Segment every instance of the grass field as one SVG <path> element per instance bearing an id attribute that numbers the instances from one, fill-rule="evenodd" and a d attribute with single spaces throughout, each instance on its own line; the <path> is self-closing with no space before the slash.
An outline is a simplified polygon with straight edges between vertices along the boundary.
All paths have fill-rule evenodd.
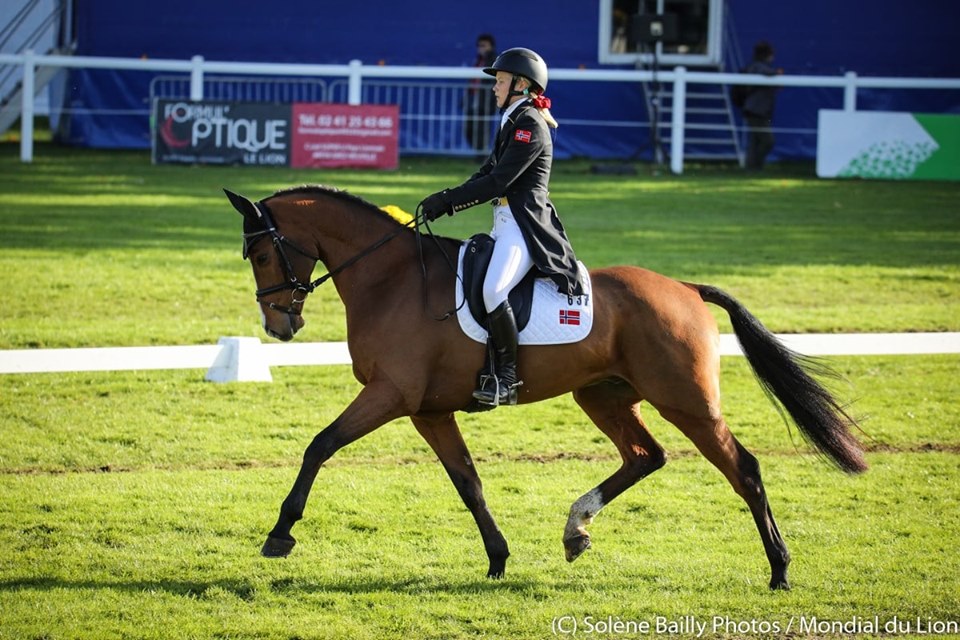
<path id="1" fill-rule="evenodd" d="M 559 164 L 551 188 L 579 256 L 589 265 L 638 264 L 680 279 L 705 282 L 731 290 L 775 331 L 877 331 L 960 330 L 958 186 L 951 184 L 817 181 L 805 166 L 749 178 L 731 169 L 695 170 L 683 177 L 592 176 L 585 162 Z M 463 179 L 475 167 L 464 161 L 410 160 L 394 173 L 320 172 L 262 169 L 151 166 L 144 153 L 77 154 L 40 147 L 33 167 L 22 168 L 11 144 L 0 158 L 0 221 L 3 225 L 2 264 L 7 279 L 20 285 L 6 294 L 0 348 L 209 343 L 226 334 L 256 335 L 259 313 L 251 313 L 253 287 L 248 265 L 239 260 L 240 219 L 223 197 L 221 186 L 259 199 L 284 186 L 321 181 L 350 190 L 378 204 L 395 204 L 412 211 L 423 195 Z M 311 299 L 311 314 L 300 340 L 344 340 L 343 310 L 331 289 Z M 436 224 L 438 232 L 461 238 L 489 227 L 489 211 L 477 208 Z"/>
<path id="2" fill-rule="evenodd" d="M 956 404 L 958 356 L 830 358 L 847 380 L 837 388 L 863 419 L 871 471 L 851 479 L 831 469 L 786 430 L 740 358 L 723 359 L 724 412 L 737 435 L 760 459 L 773 511 L 793 555 L 792 592 L 769 593 L 766 561 L 749 513 L 719 475 L 674 428 L 651 413 L 647 417 L 672 462 L 605 509 L 591 528 L 595 547 L 573 565 L 565 563 L 560 538 L 570 503 L 617 467 L 618 456 L 569 398 L 459 419 L 485 484 L 486 499 L 512 547 L 506 578 L 496 583 L 483 578 L 487 564 L 475 526 L 433 455 L 405 420 L 394 422 L 341 452 L 322 470 L 291 558 L 269 562 L 257 554 L 312 436 L 332 420 L 359 389 L 346 366 L 275 368 L 273 383 L 209 385 L 198 371 L 16 375 L 0 379 L 0 638 L 547 638 L 578 624 L 580 637 L 696 636 L 680 622 L 706 623 L 705 636 L 911 636 L 960 619 L 960 411 Z M 774 331 L 960 331 L 960 189 L 953 184 L 818 181 L 808 165 L 786 166 L 748 177 L 723 167 L 692 167 L 685 176 L 594 176 L 583 161 L 558 164 L 551 189 L 581 259 L 594 267 L 625 262 L 729 289 Z M 249 267 L 240 259 L 240 221 L 220 193 L 221 185 L 257 198 L 288 185 L 320 181 L 411 210 L 423 195 L 461 180 L 473 167 L 465 161 L 405 160 L 397 173 L 151 166 L 145 153 L 72 151 L 40 145 L 34 165 L 20 165 L 13 145 L 0 145 L 0 262 L 5 286 L 0 298 L 0 348 L 213 343 L 219 335 L 261 335 Z M 344 340 L 343 312 L 332 289 L 311 296 L 299 340 Z M 443 234 L 463 237 L 489 225 L 487 211 L 476 209 L 436 225 Z M 870 629 L 874 616 L 893 629 Z"/>

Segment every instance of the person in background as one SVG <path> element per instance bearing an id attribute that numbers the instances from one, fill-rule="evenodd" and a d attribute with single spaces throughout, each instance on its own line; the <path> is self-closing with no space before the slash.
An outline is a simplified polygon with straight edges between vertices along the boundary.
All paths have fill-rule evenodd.
<path id="1" fill-rule="evenodd" d="M 745 169 L 750 170 L 759 170 L 763 168 L 767 156 L 774 146 L 774 136 L 772 130 L 772 123 L 778 87 L 768 86 L 751 86 L 744 102 L 742 109 L 748 132 Z M 772 64 L 774 59 L 774 50 L 768 41 L 759 41 L 754 48 L 752 62 L 744 69 L 744 73 L 751 73 L 772 76 L 782 74 L 784 70 L 774 68 Z"/>
<path id="2" fill-rule="evenodd" d="M 552 130 L 558 126 L 550 111 L 551 101 L 543 95 L 548 83 L 548 66 L 537 53 L 525 48 L 511 48 L 504 52 L 484 72 L 496 78 L 493 90 L 501 115 L 500 127 L 493 151 L 476 173 L 463 184 L 428 196 L 419 205 L 428 221 L 489 201 L 493 206 L 495 248 L 482 286 L 496 376 L 482 376 L 480 386 L 472 395 L 478 402 L 492 407 L 517 403 L 518 388 L 521 384 L 517 372 L 518 330 L 508 294 L 532 268 L 550 278 L 561 293 L 571 296 L 583 295 L 583 280 L 575 255 L 554 206 L 548 196 L 553 154 Z"/>
<path id="3" fill-rule="evenodd" d="M 492 116 L 497 110 L 495 95 L 491 92 L 492 82 L 477 79 L 472 81 L 465 97 L 465 119 L 464 128 L 465 138 L 472 148 L 485 157 L 488 152 L 491 138 Z M 488 68 L 492 65 L 497 57 L 494 37 L 489 34 L 482 34 L 477 37 L 476 44 L 476 55 L 474 66 L 481 69 Z"/>

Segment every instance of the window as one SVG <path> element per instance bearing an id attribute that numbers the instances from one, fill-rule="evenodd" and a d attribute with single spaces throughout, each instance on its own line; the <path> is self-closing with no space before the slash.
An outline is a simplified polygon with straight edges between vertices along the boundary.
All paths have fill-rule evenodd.
<path id="1" fill-rule="evenodd" d="M 724 0 L 601 0 L 600 9 L 599 61 L 603 63 L 620 64 L 640 62 L 650 64 L 655 47 L 661 63 L 673 65 L 707 66 L 720 64 L 722 24 Z M 636 40 L 633 27 L 639 16 L 672 15 L 676 25 L 676 38 L 655 44 L 646 44 Z"/>

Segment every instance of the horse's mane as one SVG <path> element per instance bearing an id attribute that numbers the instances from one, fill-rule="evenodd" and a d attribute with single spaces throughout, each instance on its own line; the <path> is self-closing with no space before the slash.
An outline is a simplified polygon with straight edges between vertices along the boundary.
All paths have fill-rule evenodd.
<path id="1" fill-rule="evenodd" d="M 409 230 L 413 233 L 415 229 L 406 224 L 404 224 L 376 205 L 347 191 L 323 185 L 303 185 L 286 188 L 276 191 L 268 200 L 275 197 L 291 195 L 305 195 L 309 196 L 320 195 L 328 196 L 349 203 L 354 204 L 381 219 L 386 220 L 393 224 Z M 452 253 L 455 257 L 457 249 L 463 240 L 441 236 L 433 236 L 437 243 L 446 243 L 447 247 L 440 249 L 445 253 Z"/>
<path id="2" fill-rule="evenodd" d="M 290 187 L 276 191 L 270 198 L 291 195 L 323 195 L 356 205 L 385 220 L 389 220 L 395 224 L 402 226 L 400 222 L 376 205 L 347 191 L 332 187 L 314 184 Z"/>

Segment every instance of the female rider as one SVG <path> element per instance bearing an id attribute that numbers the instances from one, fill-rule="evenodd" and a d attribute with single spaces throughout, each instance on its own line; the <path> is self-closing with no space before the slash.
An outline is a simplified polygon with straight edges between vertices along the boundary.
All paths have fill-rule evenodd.
<path id="1" fill-rule="evenodd" d="M 526 48 L 514 48 L 503 52 L 484 72 L 496 78 L 493 90 L 502 115 L 493 151 L 479 170 L 462 185 L 430 195 L 421 202 L 422 213 L 429 221 L 486 202 L 493 203 L 494 223 L 491 235 L 495 240 L 493 253 L 483 286 L 483 297 L 494 355 L 495 377 L 484 377 L 473 397 L 484 405 L 517 404 L 517 387 L 522 384 L 517 377 L 518 330 L 508 295 L 532 268 L 555 281 L 560 292 L 572 296 L 584 294 L 577 261 L 548 193 L 548 184 L 552 165 L 553 145 L 550 129 L 558 126 L 549 111 L 550 101 L 543 96 L 548 80 L 547 66 L 538 54 Z"/>

